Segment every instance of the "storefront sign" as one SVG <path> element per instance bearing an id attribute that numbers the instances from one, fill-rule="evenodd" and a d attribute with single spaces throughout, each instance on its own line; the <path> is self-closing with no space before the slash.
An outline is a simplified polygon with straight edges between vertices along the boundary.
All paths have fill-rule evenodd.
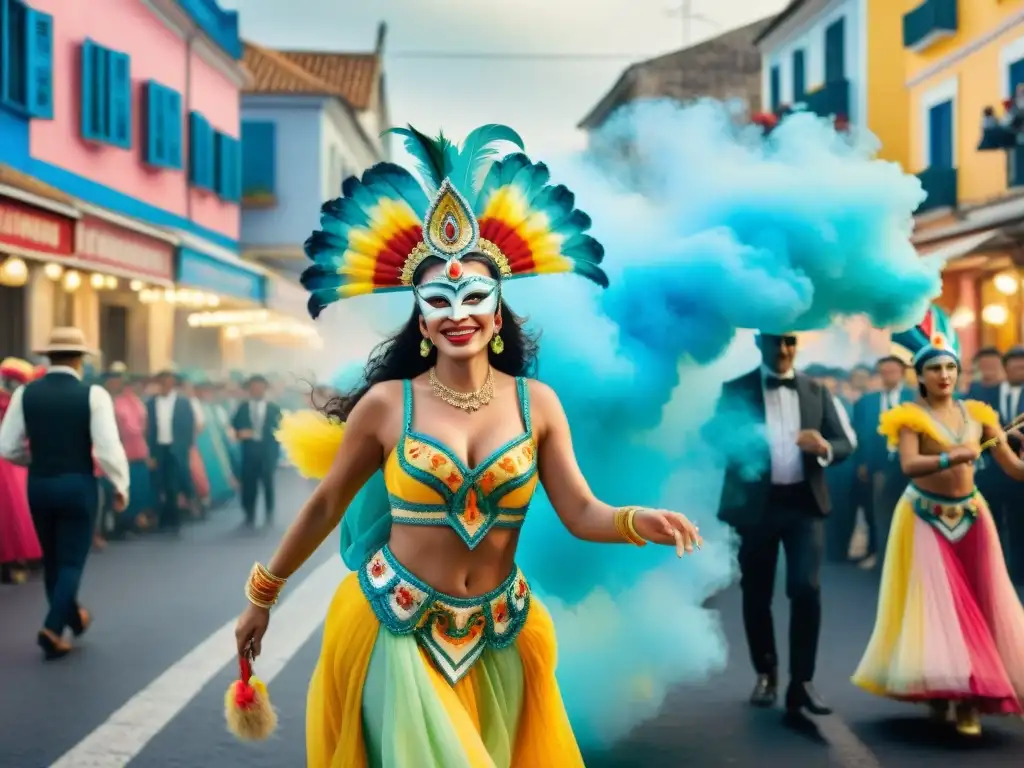
<path id="1" fill-rule="evenodd" d="M 308 317 L 308 306 L 309 294 L 301 286 L 281 278 L 272 278 L 267 281 L 267 291 L 266 304 L 267 308 L 288 316 L 299 319 L 304 319 Z"/>
<path id="2" fill-rule="evenodd" d="M 71 256 L 74 250 L 74 220 L 7 198 L 0 198 L 0 245 L 7 245 L 40 253 L 66 257 Z"/>
<path id="3" fill-rule="evenodd" d="M 115 268 L 145 278 L 172 281 L 174 276 L 174 245 L 109 223 L 95 218 L 85 217 L 79 224 L 78 234 L 77 257 L 84 262 L 101 267 Z"/>
<path id="4" fill-rule="evenodd" d="M 190 248 L 180 248 L 178 283 L 184 286 L 251 301 L 262 304 L 265 297 L 265 281 L 263 276 L 246 268 L 225 262 Z"/>

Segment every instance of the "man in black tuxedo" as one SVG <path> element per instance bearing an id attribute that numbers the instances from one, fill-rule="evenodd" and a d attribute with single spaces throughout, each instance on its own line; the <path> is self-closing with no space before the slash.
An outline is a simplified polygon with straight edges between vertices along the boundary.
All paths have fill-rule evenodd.
<path id="1" fill-rule="evenodd" d="M 241 444 L 240 491 L 246 526 L 254 525 L 259 489 L 263 488 L 265 509 L 265 525 L 272 525 L 274 516 L 276 470 L 280 454 L 280 448 L 275 435 L 281 419 L 281 408 L 267 399 L 268 382 L 263 376 L 252 376 L 246 383 L 249 398 L 240 404 L 233 418 L 232 425 Z"/>
<path id="2" fill-rule="evenodd" d="M 1001 530 L 1001 538 L 1010 575 L 1016 585 L 1024 585 L 1024 516 L 1021 509 L 1020 492 L 1016 483 L 998 467 L 992 459 L 987 458 L 984 470 L 978 472 L 978 484 L 990 505 L 993 516 Z M 1008 425 L 1024 414 L 1024 347 L 1018 346 L 1010 349 L 1003 356 L 1001 362 L 1006 378 L 997 385 L 981 392 L 979 399 L 987 403 L 996 410 L 1003 425 Z M 1020 455 L 1022 448 L 1020 440 L 1015 435 L 1007 435 L 1010 448 Z"/>
<path id="3" fill-rule="evenodd" d="M 153 471 L 153 484 L 160 506 L 160 527 L 176 532 L 180 529 L 180 517 L 179 496 L 187 491 L 188 487 L 185 481 L 189 472 L 189 454 L 194 443 L 196 432 L 196 412 L 189 400 L 177 391 L 178 377 L 171 371 L 162 371 L 155 377 L 160 391 L 148 401 L 147 439 L 150 453 L 150 466 Z"/>
<path id="4" fill-rule="evenodd" d="M 758 678 L 749 701 L 757 707 L 774 706 L 778 689 L 778 656 L 775 643 L 772 604 L 780 545 L 786 554 L 786 591 L 791 603 L 790 634 L 790 682 L 786 695 L 786 711 L 824 715 L 832 712 L 812 688 L 821 620 L 820 573 L 824 547 L 824 518 L 831 509 L 824 469 L 848 457 L 853 448 L 835 408 L 834 399 L 824 387 L 794 369 L 798 339 L 795 334 L 761 334 L 758 339 L 763 361 L 759 368 L 725 384 L 715 420 L 728 420 L 731 414 L 751 414 L 765 426 L 760 456 L 751 456 L 751 461 L 731 460 L 726 470 L 719 517 L 737 530 L 741 540 L 739 555 L 744 623 L 750 654 Z M 751 465 L 761 459 L 760 471 L 751 477 Z"/>

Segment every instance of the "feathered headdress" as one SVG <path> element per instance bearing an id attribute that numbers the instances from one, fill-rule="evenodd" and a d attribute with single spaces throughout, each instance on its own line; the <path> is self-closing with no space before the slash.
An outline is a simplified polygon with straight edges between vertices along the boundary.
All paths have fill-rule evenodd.
<path id="1" fill-rule="evenodd" d="M 908 330 L 892 334 L 892 342 L 906 349 L 911 354 L 911 361 L 918 374 L 928 361 L 941 356 L 949 357 L 960 363 L 959 343 L 956 332 L 946 314 L 933 304 L 920 324 Z"/>
<path id="2" fill-rule="evenodd" d="M 321 228 L 305 241 L 306 254 L 314 263 L 303 272 L 302 283 L 312 293 L 307 307 L 315 319 L 330 302 L 367 293 L 411 289 L 415 270 L 428 258 L 447 262 L 446 274 L 456 280 L 462 273 L 461 259 L 469 253 L 482 253 L 492 261 L 503 279 L 573 271 L 606 288 L 608 281 L 600 266 L 604 248 L 586 232 L 592 224 L 588 215 L 574 208 L 575 195 L 563 185 L 550 185 L 548 167 L 516 152 L 498 160 L 494 144 L 503 140 L 523 149 L 523 142 L 515 130 L 492 123 L 473 130 L 458 148 L 442 134 L 432 139 L 411 126 L 388 131 L 403 136 L 406 150 L 415 160 L 423 186 L 408 171 L 393 163 L 380 163 L 366 170 L 361 179 L 350 177 L 343 184 L 341 197 L 322 205 Z"/>

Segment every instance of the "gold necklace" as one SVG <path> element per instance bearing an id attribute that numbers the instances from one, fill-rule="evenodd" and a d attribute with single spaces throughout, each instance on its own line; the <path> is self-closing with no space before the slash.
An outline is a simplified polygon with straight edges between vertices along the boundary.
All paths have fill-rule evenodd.
<path id="1" fill-rule="evenodd" d="M 479 390 L 466 393 L 455 390 L 445 385 L 438 379 L 435 368 L 431 368 L 429 372 L 429 379 L 434 395 L 446 404 L 467 412 L 475 412 L 490 402 L 494 394 L 493 379 L 493 369 L 489 369 L 486 379 Z"/>

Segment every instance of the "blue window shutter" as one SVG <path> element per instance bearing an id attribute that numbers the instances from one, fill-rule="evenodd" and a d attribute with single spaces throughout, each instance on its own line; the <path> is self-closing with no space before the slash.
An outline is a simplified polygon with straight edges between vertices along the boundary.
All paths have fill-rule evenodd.
<path id="1" fill-rule="evenodd" d="M 94 86 L 95 82 L 95 45 L 87 38 L 83 43 L 80 50 L 81 68 L 81 119 L 80 132 L 83 139 L 96 140 L 95 101 L 96 94 Z"/>
<path id="2" fill-rule="evenodd" d="M 827 27 L 825 31 L 825 80 L 827 84 L 845 79 L 845 18 L 840 18 Z"/>
<path id="3" fill-rule="evenodd" d="M 3 52 L 2 70 L 0 68 L 0 99 L 5 106 L 23 115 L 27 112 L 28 98 L 28 66 L 29 62 L 28 37 L 28 23 L 29 9 L 19 0 L 3 0 L 0 19 L 0 32 L 3 36 L 0 40 L 0 48 Z"/>
<path id="4" fill-rule="evenodd" d="M 94 100 L 96 141 L 109 141 L 111 133 L 110 128 L 111 122 L 110 107 L 110 51 L 100 46 L 94 44 L 93 48 L 94 86 Z"/>
<path id="5" fill-rule="evenodd" d="M 190 117 L 190 177 L 193 185 L 197 187 L 212 190 L 214 186 L 214 135 L 211 127 L 206 119 L 198 112 L 191 112 Z"/>
<path id="6" fill-rule="evenodd" d="M 929 168 L 951 169 L 954 167 L 953 136 L 953 102 L 951 100 L 932 106 L 929 112 Z"/>
<path id="7" fill-rule="evenodd" d="M 241 180 L 240 199 L 244 197 L 272 196 L 275 192 L 276 128 L 274 122 L 265 122 L 245 121 L 241 127 L 241 146 L 240 150 Z"/>
<path id="8" fill-rule="evenodd" d="M 1016 88 L 1019 84 L 1024 83 L 1024 58 L 1009 64 L 1009 78 L 1010 92 L 1005 96 L 1013 98 Z"/>
<path id="9" fill-rule="evenodd" d="M 110 120 L 109 139 L 110 143 L 129 150 L 132 145 L 132 86 L 130 72 L 130 59 L 127 54 L 109 51 L 109 90 Z"/>
<path id="10" fill-rule="evenodd" d="M 805 53 L 802 49 L 793 52 L 792 64 L 793 66 L 793 102 L 802 102 L 806 94 L 805 57 Z"/>
<path id="11" fill-rule="evenodd" d="M 241 199 L 241 140 L 233 137 L 230 141 L 232 163 L 231 161 L 230 174 L 229 199 L 233 202 L 238 203 Z"/>
<path id="12" fill-rule="evenodd" d="M 213 189 L 219 196 L 224 197 L 227 176 L 226 167 L 229 160 L 226 144 L 227 144 L 227 137 L 219 131 L 214 131 L 213 173 Z"/>
<path id="13" fill-rule="evenodd" d="M 144 157 L 147 164 L 157 166 L 166 165 L 168 156 L 167 147 L 165 108 L 165 99 L 166 91 L 160 84 L 150 80 L 146 85 L 145 153 Z"/>
<path id="14" fill-rule="evenodd" d="M 30 115 L 37 118 L 53 119 L 53 18 L 48 14 L 31 9 L 28 13 L 27 26 L 27 73 L 27 108 Z"/>
<path id="15" fill-rule="evenodd" d="M 203 154 L 203 186 L 210 191 L 214 190 L 215 180 L 215 141 L 214 132 L 208 121 L 204 118 L 203 123 L 203 142 L 202 146 Z"/>
<path id="16" fill-rule="evenodd" d="M 776 112 L 780 106 L 781 100 L 781 74 L 778 66 L 773 66 L 770 71 L 770 107 L 772 112 Z"/>
<path id="17" fill-rule="evenodd" d="M 167 142 L 166 163 L 168 167 L 176 169 L 182 168 L 182 99 L 181 94 L 171 89 L 164 89 L 164 134 Z"/>

